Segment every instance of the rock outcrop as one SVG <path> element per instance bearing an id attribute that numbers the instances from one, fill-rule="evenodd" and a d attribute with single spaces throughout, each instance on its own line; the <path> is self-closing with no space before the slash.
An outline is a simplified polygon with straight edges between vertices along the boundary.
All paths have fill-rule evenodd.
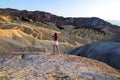
<path id="1" fill-rule="evenodd" d="M 65 55 L 61 54 L 52 55 L 48 53 L 37 53 L 33 52 L 35 53 L 0 53 L 0 79 L 3 80 L 23 80 L 119 80 L 120 78 L 120 73 L 111 67 L 104 63 L 94 60 L 88 59 L 83 57 L 70 55 L 64 54 Z M 24 54 L 24 56 L 21 55 Z"/>
<path id="2" fill-rule="evenodd" d="M 98 43 L 90 44 L 85 46 L 79 47 L 71 51 L 70 54 L 72 54 L 86 57 L 99 60 L 104 62 L 108 64 L 113 67 L 120 69 L 120 43 L 112 42 L 100 42 L 102 43 Z"/>

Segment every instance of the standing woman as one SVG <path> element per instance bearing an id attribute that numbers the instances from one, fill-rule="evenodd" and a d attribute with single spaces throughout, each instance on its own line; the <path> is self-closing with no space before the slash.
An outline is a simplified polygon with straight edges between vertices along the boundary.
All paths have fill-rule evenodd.
<path id="1" fill-rule="evenodd" d="M 54 42 L 53 43 L 53 54 L 57 52 L 59 53 L 58 42 L 58 36 L 56 32 L 53 37 Z"/>

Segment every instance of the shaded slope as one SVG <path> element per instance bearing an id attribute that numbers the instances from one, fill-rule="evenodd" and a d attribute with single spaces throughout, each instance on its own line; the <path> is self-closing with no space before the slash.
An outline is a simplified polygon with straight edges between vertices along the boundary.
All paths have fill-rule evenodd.
<path id="1" fill-rule="evenodd" d="M 97 43 L 84 46 L 80 47 L 77 48 L 71 51 L 70 54 L 79 55 L 80 56 L 84 56 L 90 58 L 99 60 L 104 62 L 112 66 L 113 67 L 120 69 L 120 43 L 112 42 L 104 42 L 100 43 Z"/>

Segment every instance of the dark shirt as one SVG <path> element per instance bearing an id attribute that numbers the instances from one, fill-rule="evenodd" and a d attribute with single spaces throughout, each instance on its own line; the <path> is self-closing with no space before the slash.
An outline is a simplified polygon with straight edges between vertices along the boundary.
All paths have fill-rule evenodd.
<path id="1" fill-rule="evenodd" d="M 57 41 L 58 40 L 58 36 L 52 36 L 54 37 L 54 41 Z"/>

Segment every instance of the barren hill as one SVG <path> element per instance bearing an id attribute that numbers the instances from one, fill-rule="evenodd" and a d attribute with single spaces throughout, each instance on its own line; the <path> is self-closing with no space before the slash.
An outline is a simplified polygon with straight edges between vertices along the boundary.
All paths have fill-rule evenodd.
<path id="1" fill-rule="evenodd" d="M 1 14 L 0 17 L 0 35 L 1 43 L 4 45 L 1 45 L 0 51 L 3 52 L 9 52 L 28 51 L 44 51 L 44 52 L 48 51 L 52 52 L 52 37 L 55 32 L 57 32 L 59 36 L 59 38 L 60 48 L 63 53 L 67 53 L 68 52 L 72 49 L 73 49 L 77 46 L 79 46 L 94 42 L 101 41 L 110 36 L 108 34 L 101 30 L 100 29 L 88 28 L 73 29 L 72 26 L 68 25 L 64 26 L 64 29 L 62 30 L 56 27 L 56 25 L 52 23 L 47 24 L 42 22 L 33 22 L 35 23 L 30 22 L 26 22 L 19 20 L 17 20 L 13 19 L 13 17 L 9 15 L 5 15 Z M 34 49 L 29 49 L 32 47 Z M 65 28 L 68 27 L 70 28 Z"/>
<path id="2" fill-rule="evenodd" d="M 116 69 L 120 69 L 120 43 L 114 42 L 103 42 L 99 43 L 96 43 L 87 45 L 80 47 L 77 48 L 71 51 L 70 54 L 72 54 L 86 57 L 94 59 L 105 62 L 106 63 L 113 67 L 118 68 Z"/>
<path id="3" fill-rule="evenodd" d="M 18 22 L 10 18 L 12 17 L 8 16 L 5 16 L 1 15 L 0 18 L 0 39 L 1 39 L 0 41 L 2 45 L 0 45 L 1 46 L 0 51 L 3 52 L 14 52 L 19 51 L 21 52 L 28 51 L 26 52 L 31 51 L 44 51 L 44 52 L 48 51 L 52 52 L 52 37 L 55 32 L 58 32 L 56 33 L 61 34 L 61 33 L 57 28 L 55 29 L 54 27 L 54 30 L 42 27 L 35 26 L 31 24 L 26 23 L 19 21 Z M 69 51 L 69 50 L 74 48 L 75 47 L 71 44 L 66 43 L 61 39 L 60 43 L 58 44 L 60 44 L 60 48 L 65 52 Z M 48 26 L 45 24 L 41 25 L 44 26 Z M 30 49 L 31 48 L 33 49 Z"/>

